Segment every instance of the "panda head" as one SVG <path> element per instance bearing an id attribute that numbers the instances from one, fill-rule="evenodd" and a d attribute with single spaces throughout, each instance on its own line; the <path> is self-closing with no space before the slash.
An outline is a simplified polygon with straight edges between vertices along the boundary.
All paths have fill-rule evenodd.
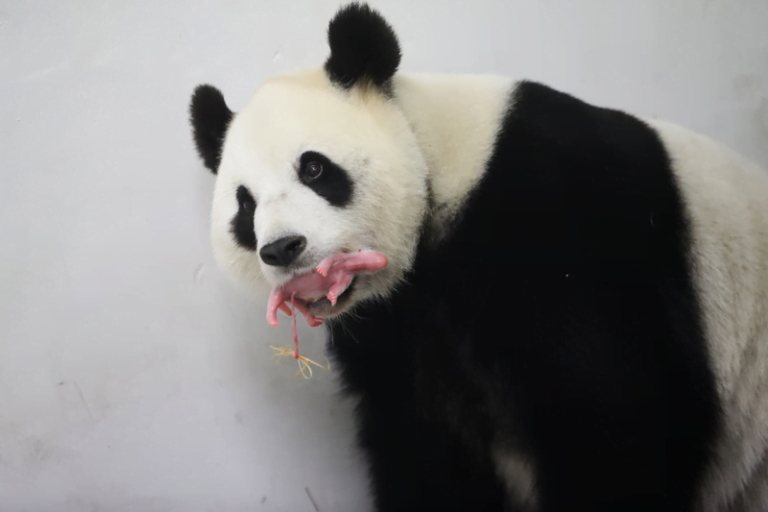
<path id="1" fill-rule="evenodd" d="M 377 273 L 358 275 L 334 307 L 326 298 L 309 305 L 310 312 L 319 318 L 331 318 L 350 310 L 356 303 L 389 293 L 411 265 L 426 207 L 426 165 L 407 120 L 391 96 L 391 83 L 401 58 L 396 36 L 383 18 L 366 5 L 352 4 L 340 10 L 327 29 L 331 53 L 324 66 L 275 77 L 260 85 L 243 111 L 231 113 L 220 91 L 209 85 L 199 86 L 193 94 L 190 111 L 196 146 L 205 165 L 217 175 L 211 215 L 211 241 L 218 263 L 238 281 L 257 291 L 268 291 L 314 269 L 323 258 L 339 253 L 370 249 L 383 253 L 390 263 Z"/>

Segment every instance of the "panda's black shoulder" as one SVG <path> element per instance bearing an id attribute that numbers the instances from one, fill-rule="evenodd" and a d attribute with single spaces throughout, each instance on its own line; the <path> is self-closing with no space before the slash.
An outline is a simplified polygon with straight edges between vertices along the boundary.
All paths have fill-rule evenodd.
<path id="1" fill-rule="evenodd" d="M 557 185 L 569 180 L 586 180 L 591 187 L 604 194 L 621 194 L 628 191 L 625 185 L 631 183 L 636 185 L 662 181 L 674 186 L 669 157 L 657 133 L 643 121 L 622 111 L 596 106 L 571 95 L 536 82 L 522 81 L 517 84 L 510 97 L 507 111 L 496 138 L 494 151 L 486 166 L 485 178 L 482 183 L 486 189 L 499 174 L 506 178 L 525 178 L 533 168 L 536 175 L 529 177 L 538 181 L 546 194 L 565 192 L 574 197 L 573 190 L 558 190 Z M 643 187 L 642 193 L 650 192 Z"/>
<path id="2" fill-rule="evenodd" d="M 437 253 L 441 257 L 430 259 L 435 252 L 424 251 L 425 260 L 429 258 L 429 273 L 443 271 L 433 265 L 441 260 L 449 265 L 479 257 L 493 268 L 503 264 L 495 250 L 483 250 L 483 240 L 502 246 L 500 236 L 512 244 L 535 241 L 535 247 L 519 247 L 512 260 L 525 260 L 527 254 L 536 269 L 555 259 L 566 265 L 631 256 L 632 250 L 640 251 L 663 234 L 674 234 L 668 241 L 683 251 L 688 241 L 687 216 L 667 151 L 658 134 L 643 120 L 621 111 L 596 106 L 537 82 L 521 81 L 513 89 L 482 178 L 465 200 L 460 213 L 447 231 L 454 233 Z"/>
<path id="3" fill-rule="evenodd" d="M 634 116 L 619 110 L 601 107 L 586 102 L 574 96 L 533 81 L 521 81 L 513 88 L 505 118 L 497 137 L 495 147 L 496 151 L 488 164 L 489 171 L 501 164 L 499 159 L 507 153 L 507 148 L 521 145 L 521 136 L 525 135 L 527 144 L 534 141 L 538 144 L 520 155 L 533 156 L 542 145 L 546 146 L 548 155 L 565 157 L 576 163 L 576 158 L 594 162 L 600 161 L 606 165 L 623 164 L 638 157 L 636 169 L 650 164 L 669 169 L 669 161 L 665 150 L 656 132 L 644 122 Z M 623 178 L 631 179 L 636 176 L 628 175 Z"/>

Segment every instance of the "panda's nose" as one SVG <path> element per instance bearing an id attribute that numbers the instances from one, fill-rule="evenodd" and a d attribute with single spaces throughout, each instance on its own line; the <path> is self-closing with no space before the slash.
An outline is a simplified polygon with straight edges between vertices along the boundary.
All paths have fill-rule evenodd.
<path id="1" fill-rule="evenodd" d="M 306 246 L 307 242 L 306 238 L 302 236 L 288 236 L 279 239 L 264 246 L 260 251 L 260 256 L 264 263 L 273 266 L 288 266 L 303 252 Z"/>

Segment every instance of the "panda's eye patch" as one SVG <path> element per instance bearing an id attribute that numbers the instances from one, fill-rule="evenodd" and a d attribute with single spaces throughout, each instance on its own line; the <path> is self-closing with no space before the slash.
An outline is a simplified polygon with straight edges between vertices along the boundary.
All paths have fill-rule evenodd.
<path id="1" fill-rule="evenodd" d="M 237 244 L 250 251 L 255 251 L 257 244 L 254 227 L 254 217 L 256 206 L 256 202 L 253 196 L 245 186 L 241 185 L 237 188 L 236 197 L 238 204 L 238 211 L 232 219 L 230 223 L 231 227 L 231 231 Z"/>
<path id="2" fill-rule="evenodd" d="M 312 151 L 307 151 L 301 155 L 298 170 L 298 177 L 301 182 L 329 202 L 333 207 L 344 207 L 348 205 L 352 198 L 354 185 L 347 171 L 320 153 Z"/>

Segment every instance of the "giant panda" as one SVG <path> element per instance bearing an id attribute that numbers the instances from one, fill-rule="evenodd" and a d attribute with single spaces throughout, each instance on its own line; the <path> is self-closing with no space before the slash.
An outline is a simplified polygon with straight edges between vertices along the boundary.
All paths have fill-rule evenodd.
<path id="1" fill-rule="evenodd" d="M 211 218 L 212 247 L 222 268 L 256 293 L 265 293 L 309 274 L 323 258 L 366 249 L 386 255 L 386 267 L 357 275 L 334 303 L 325 298 L 296 299 L 312 325 L 323 324 L 345 389 L 355 398 L 358 442 L 367 459 L 375 509 L 380 512 L 433 511 L 709 511 L 768 511 L 768 175 L 718 142 L 677 126 L 595 106 L 536 82 L 501 77 L 398 73 L 400 51 L 395 33 L 378 12 L 363 4 L 341 7 L 328 28 L 330 55 L 323 66 L 277 76 L 263 83 L 240 113 L 233 113 L 216 87 L 200 85 L 191 97 L 190 114 L 197 151 L 216 179 Z"/>

